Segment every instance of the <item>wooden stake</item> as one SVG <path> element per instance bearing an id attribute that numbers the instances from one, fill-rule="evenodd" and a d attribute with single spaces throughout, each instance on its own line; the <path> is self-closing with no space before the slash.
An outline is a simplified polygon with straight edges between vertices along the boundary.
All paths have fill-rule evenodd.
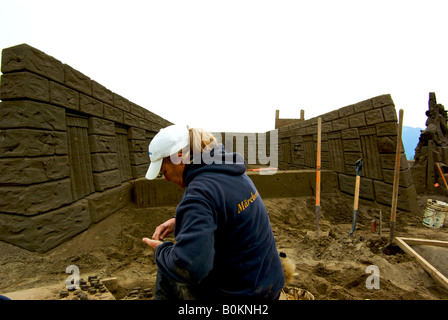
<path id="1" fill-rule="evenodd" d="M 316 224 L 316 236 L 319 236 L 319 226 L 320 204 L 320 196 L 321 174 L 321 129 L 322 121 L 320 116 L 318 119 L 317 147 L 317 155 L 316 176 L 316 218 L 315 216 Z"/>
<path id="2" fill-rule="evenodd" d="M 445 178 L 440 166 L 438 162 L 436 164 L 438 168 L 439 171 L 444 183 L 445 186 L 448 190 L 448 186 Z"/>
<path id="3" fill-rule="evenodd" d="M 401 138 L 402 134 L 403 118 L 403 109 L 399 109 L 399 120 L 397 134 L 396 156 L 395 159 L 394 180 L 393 187 L 392 201 L 391 210 L 391 214 L 390 223 L 391 221 L 390 229 L 389 246 L 393 240 L 393 236 L 396 220 L 396 212 L 398 199 L 399 183 L 400 168 L 401 160 L 401 148 L 402 142 Z"/>

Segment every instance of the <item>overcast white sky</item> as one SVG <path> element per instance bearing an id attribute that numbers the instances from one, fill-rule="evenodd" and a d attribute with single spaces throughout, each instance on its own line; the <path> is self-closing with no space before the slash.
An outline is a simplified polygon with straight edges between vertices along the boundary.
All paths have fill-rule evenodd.
<path id="1" fill-rule="evenodd" d="M 404 108 L 404 125 L 425 128 L 428 92 L 436 92 L 437 100 L 448 108 L 448 2 L 431 0 L 321 1 L 206 0 L 124 1 L 0 0 L 0 49 L 23 43 L 27 43 L 71 66 L 115 92 L 175 123 L 183 123 L 213 131 L 263 132 L 274 128 L 275 110 L 279 109 L 281 118 L 300 117 L 300 109 L 304 109 L 306 119 L 382 94 L 391 93 L 397 109 Z"/>

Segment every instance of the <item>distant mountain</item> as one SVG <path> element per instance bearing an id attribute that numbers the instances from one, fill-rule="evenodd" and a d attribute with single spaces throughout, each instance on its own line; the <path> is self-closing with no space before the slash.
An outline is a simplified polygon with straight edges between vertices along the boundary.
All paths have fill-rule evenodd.
<path id="1" fill-rule="evenodd" d="M 402 137 L 403 145 L 405 149 L 406 158 L 409 160 L 413 160 L 414 158 L 415 153 L 415 149 L 418 143 L 421 132 L 422 128 L 415 128 L 411 127 L 403 126 Z"/>

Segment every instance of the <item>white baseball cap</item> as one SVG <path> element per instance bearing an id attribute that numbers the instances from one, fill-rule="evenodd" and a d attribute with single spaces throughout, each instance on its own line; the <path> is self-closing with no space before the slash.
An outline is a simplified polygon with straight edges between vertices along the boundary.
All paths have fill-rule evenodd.
<path id="1" fill-rule="evenodd" d="M 150 160 L 150 165 L 146 174 L 146 179 L 151 180 L 156 178 L 160 171 L 162 165 L 163 159 L 177 153 L 179 151 L 189 145 L 190 141 L 190 137 L 188 127 L 184 125 L 172 125 L 165 128 L 162 128 L 155 136 L 150 143 L 148 148 Z"/>

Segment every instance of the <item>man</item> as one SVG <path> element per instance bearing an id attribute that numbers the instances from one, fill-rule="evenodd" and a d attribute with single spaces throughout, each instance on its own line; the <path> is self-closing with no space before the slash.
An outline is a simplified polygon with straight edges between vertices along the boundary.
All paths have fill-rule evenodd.
<path id="1" fill-rule="evenodd" d="M 155 259 L 158 269 L 155 292 L 155 299 L 206 299 L 231 298 L 262 300 L 277 300 L 284 283 L 284 274 L 267 212 L 262 200 L 252 181 L 245 173 L 246 165 L 242 156 L 237 153 L 227 153 L 222 144 L 218 144 L 214 136 L 198 129 L 189 129 L 185 126 L 173 125 L 163 129 L 154 137 L 149 146 L 149 154 L 151 161 L 146 177 L 150 180 L 156 178 L 160 171 L 167 181 L 171 181 L 186 189 L 176 211 L 176 216 L 157 227 L 151 239 L 143 237 L 142 241 L 154 249 Z M 175 243 L 160 241 L 173 231 L 175 236 Z"/>

